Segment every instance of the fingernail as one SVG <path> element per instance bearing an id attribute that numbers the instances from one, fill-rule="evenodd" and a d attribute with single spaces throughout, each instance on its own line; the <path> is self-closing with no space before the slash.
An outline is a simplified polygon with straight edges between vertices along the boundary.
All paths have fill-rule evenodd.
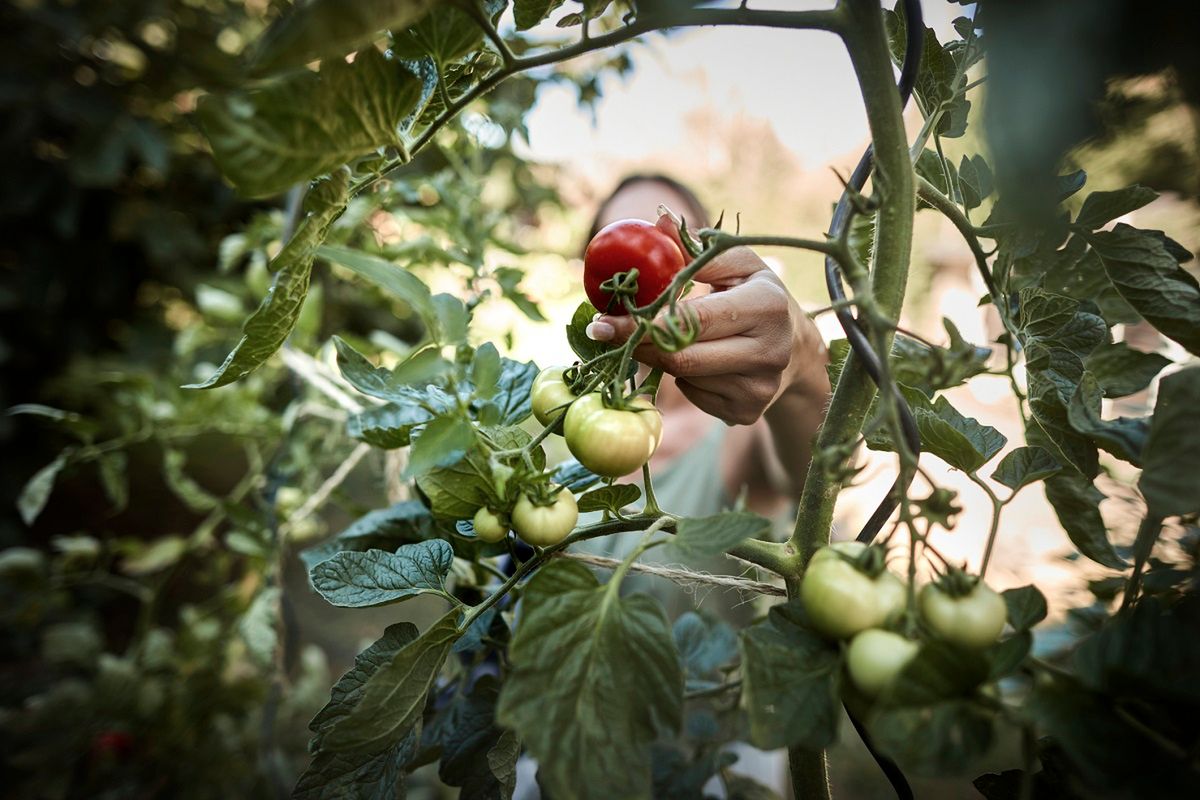
<path id="1" fill-rule="evenodd" d="M 660 204 L 657 208 L 657 212 L 659 217 L 667 216 L 677 227 L 681 222 L 677 214 L 676 214 L 664 204 Z"/>
<path id="2" fill-rule="evenodd" d="M 605 342 L 611 340 L 615 334 L 615 330 L 613 326 L 607 323 L 601 322 L 592 322 L 585 328 L 585 333 L 588 338 L 594 341 Z"/>

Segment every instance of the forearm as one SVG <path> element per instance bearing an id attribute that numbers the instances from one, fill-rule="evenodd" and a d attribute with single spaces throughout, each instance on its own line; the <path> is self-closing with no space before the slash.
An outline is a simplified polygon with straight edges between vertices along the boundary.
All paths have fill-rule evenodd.
<path id="1" fill-rule="evenodd" d="M 791 363 L 786 371 L 780 394 L 764 414 L 768 434 L 764 443 L 770 474 L 778 476 L 779 488 L 792 498 L 799 498 L 812 458 L 812 446 L 830 401 L 831 387 L 826 369 L 829 351 L 813 330 L 804 336 L 798 335 Z"/>

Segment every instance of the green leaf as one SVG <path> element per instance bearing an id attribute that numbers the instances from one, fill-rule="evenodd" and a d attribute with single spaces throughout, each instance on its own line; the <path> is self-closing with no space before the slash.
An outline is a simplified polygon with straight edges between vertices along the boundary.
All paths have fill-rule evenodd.
<path id="1" fill-rule="evenodd" d="M 324 186 L 336 199 L 320 204 L 317 209 L 309 212 L 287 244 L 271 261 L 270 268 L 275 274 L 270 289 L 257 310 L 244 323 L 242 336 L 220 367 L 205 381 L 184 386 L 193 389 L 215 388 L 237 381 L 259 367 L 283 345 L 297 323 L 308 291 L 313 261 L 318 247 L 324 239 L 330 226 L 344 212 L 347 193 L 348 179 L 345 172 L 337 172 Z"/>
<path id="2" fill-rule="evenodd" d="M 117 451 L 105 454 L 97 460 L 97 466 L 102 485 L 106 495 L 113 507 L 114 513 L 124 510 L 128 504 L 129 492 L 129 484 L 127 471 L 128 457 L 124 452 Z"/>
<path id="3" fill-rule="evenodd" d="M 448 542 L 439 539 L 401 546 L 395 553 L 374 549 L 363 552 L 340 552 L 314 566 L 310 576 L 313 585 L 326 601 L 335 606 L 350 608 L 376 606 L 397 602 L 426 592 L 447 596 L 444 583 L 454 557 L 453 550 Z"/>
<path id="4" fill-rule="evenodd" d="M 459 520 L 471 518 L 479 506 L 503 507 L 504 503 L 497 490 L 488 453 L 479 447 L 470 451 L 458 463 L 438 468 L 417 477 L 418 488 L 427 496 L 433 515 L 441 519 Z M 523 447 L 533 438 L 520 428 L 512 427 L 482 429 L 500 449 L 514 449 Z M 540 447 L 532 453 L 535 467 L 541 469 L 545 464 L 545 453 Z"/>
<path id="5" fill-rule="evenodd" d="M 1065 754 L 1072 767 L 1074 790 L 1082 797 L 1152 797 L 1171 798 L 1192 796 L 1196 785 L 1196 772 L 1194 767 L 1146 734 L 1144 722 L 1131 722 L 1114 698 L 1087 689 L 1073 682 L 1060 680 L 1036 682 L 1023 707 L 1026 714 Z"/>
<path id="6" fill-rule="evenodd" d="M 942 194 L 954 201 L 958 199 L 957 195 L 958 177 L 954 166 L 948 161 L 943 161 L 934 150 L 924 149 L 914 166 L 916 173 L 930 183 Z M 931 207 L 923 201 L 919 201 L 919 208 Z"/>
<path id="7" fill-rule="evenodd" d="M 1042 371 L 1032 370 L 1029 374 L 1029 403 L 1031 415 L 1026 432 L 1026 440 L 1030 445 L 1039 446 L 1049 451 L 1054 459 L 1064 466 L 1072 468 L 1075 473 L 1091 480 L 1098 472 L 1098 451 L 1092 440 L 1076 432 L 1070 424 L 1066 404 L 1061 397 L 1058 385 L 1045 376 Z"/>
<path id="8" fill-rule="evenodd" d="M 719 671 L 733 663 L 738 655 L 738 634 L 730 625 L 720 620 L 709 620 L 692 611 L 686 611 L 678 617 L 672 627 L 672 634 L 689 680 L 705 680 L 714 678 Z"/>
<path id="9" fill-rule="evenodd" d="M 486 400 L 496 393 L 501 370 L 501 361 L 499 353 L 494 344 L 490 342 L 486 342 L 475 350 L 470 370 L 470 379 L 474 389 L 474 397 Z"/>
<path id="10" fill-rule="evenodd" d="M 939 391 L 961 385 L 971 378 L 986 371 L 991 349 L 978 347 L 966 341 L 952 322 L 944 318 L 943 323 L 950 341 L 950 347 L 931 347 L 910 337 L 899 334 L 894 338 L 890 361 L 892 374 L 897 382 L 920 390 L 930 398 Z"/>
<path id="11" fill-rule="evenodd" d="M 437 526 L 429 512 L 419 501 L 410 500 L 401 502 L 387 508 L 371 511 L 358 519 L 332 539 L 301 551 L 300 556 L 307 570 L 311 571 L 319 563 L 342 551 L 365 551 L 371 549 L 394 550 L 401 545 L 437 537 Z"/>
<path id="12" fill-rule="evenodd" d="M 1104 521 L 1099 510 L 1099 504 L 1105 497 L 1088 478 L 1072 473 L 1063 472 L 1045 480 L 1045 493 L 1065 531 L 1081 554 L 1101 565 L 1115 569 L 1124 569 L 1126 565 L 1124 560 L 1118 555 L 1108 538 Z"/>
<path id="13" fill-rule="evenodd" d="M 530 29 L 538 24 L 564 3 L 565 0 L 514 0 L 513 6 L 515 22 L 517 29 L 522 31 Z"/>
<path id="14" fill-rule="evenodd" d="M 1153 514 L 1161 517 L 1200 512 L 1200 431 L 1196 423 L 1196 413 L 1200 406 L 1200 368 L 1192 367 L 1162 378 L 1144 452 L 1144 467 L 1138 486 Z"/>
<path id="15" fill-rule="evenodd" d="M 1015 493 L 1025 486 L 1048 477 L 1060 471 L 1062 467 L 1046 449 L 1034 445 L 1015 449 L 1007 454 L 1000 462 L 990 477 L 1009 488 Z"/>
<path id="16" fill-rule="evenodd" d="M 1149 232 L 1138 230 L 1122 223 L 1110 231 L 1098 231 L 1087 235 L 1088 241 L 1100 258 L 1110 280 L 1126 301 L 1162 333 L 1178 342 L 1193 354 L 1200 355 L 1200 287 L 1192 276 L 1180 267 L 1177 259 L 1167 248 L 1163 240 Z"/>
<path id="17" fill-rule="evenodd" d="M 585 301 L 579 305 L 574 313 L 571 321 L 566 328 L 566 334 L 569 345 L 582 362 L 589 361 L 612 348 L 612 345 L 591 340 L 586 335 L 586 328 L 598 312 L 589 302 Z"/>
<path id="18" fill-rule="evenodd" d="M 969 158 L 963 155 L 958 168 L 959 188 L 964 205 L 968 210 L 979 207 L 984 199 L 990 196 L 994 188 L 992 172 L 983 157 L 979 155 L 975 155 Z"/>
<path id="19" fill-rule="evenodd" d="M 137 550 L 122 558 L 120 568 L 123 573 L 133 576 L 142 576 L 157 573 L 178 563 L 187 552 L 189 547 L 187 539 L 177 535 L 168 535 L 139 546 Z"/>
<path id="20" fill-rule="evenodd" d="M 349 715 L 362 698 L 365 685 L 384 666 L 391 663 L 403 649 L 418 639 L 418 629 L 409 622 L 389 625 L 382 637 L 357 656 L 352 668 L 339 679 L 330 691 L 330 700 L 312 720 L 309 727 L 315 734 L 312 745 L 315 755 L 309 766 L 301 776 L 293 792 L 295 800 L 335 800 L 351 797 L 373 800 L 393 800 L 403 789 L 406 773 L 405 766 L 414 755 L 419 741 L 415 731 L 378 750 L 355 753 L 340 753 L 320 748 L 322 737 L 337 721 Z"/>
<path id="21" fill-rule="evenodd" d="M 426 749 L 439 748 L 441 753 L 438 776 L 446 785 L 461 787 L 460 800 L 492 800 L 499 797 L 511 797 L 515 775 L 515 764 L 520 752 L 519 741 L 511 731 L 505 731 L 494 725 L 494 710 L 499 690 L 498 682 L 494 676 L 484 675 L 478 678 L 468 692 L 461 692 L 438 711 L 424 732 L 423 744 Z"/>
<path id="22" fill-rule="evenodd" d="M 305 3 L 297 3 L 263 34 L 256 47 L 253 58 L 253 69 L 259 74 L 303 65 L 314 60 L 342 56 L 378 38 L 385 30 L 400 31 L 417 22 L 436 4 L 436 0 L 358 0 L 350 4 L 339 0 L 310 0 Z"/>
<path id="23" fill-rule="evenodd" d="M 1105 397 L 1116 398 L 1130 395 L 1145 389 L 1163 368 L 1172 363 L 1169 359 L 1159 354 L 1142 352 L 1131 348 L 1123 342 L 1115 342 L 1101 345 L 1085 359 L 1084 366 L 1098 381 Z"/>
<path id="24" fill-rule="evenodd" d="M 433 416 L 426 410 L 417 405 L 389 403 L 389 404 L 350 415 L 347 421 L 347 434 L 351 437 L 368 443 L 378 448 L 391 449 L 405 447 L 410 444 L 412 432 L 416 427 L 428 423 Z"/>
<path id="25" fill-rule="evenodd" d="M 497 380 L 496 390 L 489 401 L 499 410 L 499 425 L 517 425 L 531 416 L 532 410 L 530 394 L 533 382 L 538 373 L 537 365 L 532 362 L 519 362 L 503 357 L 500 364 L 500 373 Z"/>
<path id="26" fill-rule="evenodd" d="M 378 752 L 403 739 L 420 721 L 426 697 L 459 634 L 456 621 L 459 613 L 457 608 L 450 611 L 418 638 L 403 647 L 370 675 L 362 686 L 361 694 L 345 714 L 335 719 L 321 737 L 321 747 L 340 752 Z"/>
<path id="27" fill-rule="evenodd" d="M 419 79 L 404 66 L 387 58 L 372 46 L 360 51 L 352 64 L 337 58 L 324 63 L 319 74 L 305 71 L 252 90 L 203 96 L 196 112 L 221 172 L 247 197 L 268 197 L 284 191 L 293 185 L 323 175 L 357 157 L 386 146 L 404 147 L 398 124 L 414 108 L 422 88 Z"/>
<path id="28" fill-rule="evenodd" d="M 432 297 L 437 322 L 436 331 L 436 341 L 442 345 L 456 345 L 465 342 L 470 319 L 470 315 L 464 303 L 459 299 L 451 295 L 443 293 Z"/>
<path id="29" fill-rule="evenodd" d="M 330 700 L 310 723 L 309 730 L 318 733 L 346 715 L 361 699 L 364 687 L 368 681 L 379 669 L 393 660 L 402 649 L 415 641 L 419 636 L 419 630 L 411 623 L 403 622 L 388 626 L 382 637 L 356 656 L 353 666 L 332 687 Z"/>
<path id="30" fill-rule="evenodd" d="M 430 392 L 428 385 L 431 381 L 435 381 L 450 369 L 451 365 L 442 357 L 438 348 L 430 346 L 416 350 L 392 370 L 376 366 L 345 341 L 335 336 L 333 340 L 338 356 L 338 366 L 343 377 L 356 389 L 364 394 L 405 406 L 416 405 L 420 400 L 445 412 L 453 408 L 453 401 L 442 402 L 441 397 Z M 410 408 L 408 414 L 420 413 Z"/>
<path id="31" fill-rule="evenodd" d="M 578 500 L 578 508 L 581 513 L 601 511 L 620 512 L 640 498 L 642 493 L 638 486 L 631 484 L 615 484 L 598 488 L 583 495 Z"/>
<path id="32" fill-rule="evenodd" d="M 59 475 L 68 462 L 74 451 L 72 447 L 60 452 L 56 458 L 36 472 L 25 484 L 17 498 L 17 507 L 22 520 L 27 525 L 32 526 L 45 507 Z"/>
<path id="33" fill-rule="evenodd" d="M 1032 652 L 1033 638 L 1031 631 L 1022 630 L 1007 638 L 1000 641 L 988 648 L 985 652 L 989 661 L 989 681 L 996 681 L 1008 676 L 1018 670 Z"/>
<path id="34" fill-rule="evenodd" d="M 318 256 L 347 268 L 410 305 L 429 329 L 435 328 L 437 316 L 429 288 L 415 275 L 391 262 L 363 252 L 342 247 L 324 245 L 317 250 Z"/>
<path id="35" fill-rule="evenodd" d="M 1090 249 L 1082 236 L 1072 236 L 1063 248 L 1037 260 L 1038 267 L 1033 271 L 1041 276 L 1040 285 L 1043 290 L 1077 299 L 1094 302 L 1099 308 L 1106 322 L 1111 325 L 1141 321 L 1141 317 L 1121 296 L 1110 280 L 1098 255 Z"/>
<path id="36" fill-rule="evenodd" d="M 434 419 L 423 428 L 410 449 L 409 461 L 404 471 L 404 477 L 411 477 L 425 474 L 440 467 L 447 467 L 460 461 L 477 442 L 475 427 L 468 421 L 456 416 L 442 416 Z"/>
<path id="37" fill-rule="evenodd" d="M 576 460 L 572 458 L 557 464 L 550 476 L 551 482 L 567 488 L 573 493 L 578 493 L 599 482 L 601 478 L 590 471 Z"/>
<path id="38" fill-rule="evenodd" d="M 1045 597 L 1037 587 L 1032 584 L 1007 590 L 1002 593 L 1007 609 L 1007 617 L 1009 624 L 1019 631 L 1031 629 L 1046 618 L 1048 609 Z"/>
<path id="39" fill-rule="evenodd" d="M 1165 601 L 1159 598 L 1145 596 L 1125 614 L 1117 616 L 1082 642 L 1073 654 L 1074 668 L 1081 682 L 1094 691 L 1117 696 L 1132 694 L 1144 703 L 1158 701 L 1177 706 L 1200 707 L 1200 689 L 1194 678 L 1200 668 L 1200 638 L 1194 634 L 1200 627 L 1200 602 L 1193 594 L 1179 601 Z"/>
<path id="40" fill-rule="evenodd" d="M 883 703 L 901 706 L 927 706 L 939 701 L 966 697 L 987 679 L 989 672 L 988 660 L 981 652 L 956 647 L 940 641 L 930 641 L 922 644 L 920 650 L 906 665 L 882 698 Z"/>
<path id="41" fill-rule="evenodd" d="M 714 556 L 725 552 L 746 540 L 762 538 L 771 532 L 771 521 L 751 512 L 734 511 L 721 513 L 701 518 L 687 518 L 680 520 L 672 546 L 686 555 L 697 557 Z"/>
<path id="42" fill-rule="evenodd" d="M 965 69 L 960 71 L 958 62 L 953 54 L 939 42 L 932 28 L 926 27 L 920 63 L 914 91 L 926 113 L 931 113 L 943 103 L 950 104 L 937 126 L 937 134 L 950 138 L 962 136 L 965 132 L 970 103 L 959 91 L 965 84 Z M 885 20 L 893 62 L 898 65 L 903 64 L 907 43 L 907 21 L 904 17 L 902 6 L 897 5 L 896 11 L 884 10 Z"/>
<path id="43" fill-rule="evenodd" d="M 601 585 L 588 568 L 575 562 L 557 561 L 542 568 L 528 584 L 522 601 L 523 611 L 509 649 L 512 669 L 503 687 L 496 716 L 501 725 L 516 731 L 540 765 L 539 778 L 554 797 L 579 798 L 649 797 L 651 784 L 648 746 L 662 734 L 676 731 L 681 723 L 683 677 L 667 620 L 658 602 L 645 595 L 620 596 L 615 585 Z"/>
<path id="44" fill-rule="evenodd" d="M 942 395 L 931 403 L 922 392 L 902 385 L 901 390 L 911 409 L 919 431 L 923 450 L 942 459 L 951 466 L 966 472 L 974 472 L 1004 447 L 1008 440 L 995 429 L 960 414 Z M 879 429 L 865 437 L 869 448 L 876 450 L 895 451 L 888 430 Z"/>
<path id="45" fill-rule="evenodd" d="M 839 695 L 840 671 L 840 653 L 837 646 L 803 626 L 800 621 L 803 613 L 798 600 L 772 607 L 766 620 L 742 631 L 743 699 L 749 716 L 751 741 L 760 748 L 769 749 L 798 745 L 814 749 L 823 748 L 834 741 L 841 714 Z"/>
<path id="46" fill-rule="evenodd" d="M 1102 392 L 1094 376 L 1085 371 L 1068 408 L 1068 419 L 1075 430 L 1089 437 L 1106 451 L 1137 466 L 1141 466 L 1141 453 L 1145 444 L 1149 425 L 1148 420 L 1121 417 L 1114 420 L 1101 419 Z"/>
<path id="47" fill-rule="evenodd" d="M 1074 224 L 1090 231 L 1100 228 L 1108 222 L 1132 212 L 1147 205 L 1158 197 L 1158 193 L 1147 187 L 1137 184 L 1114 191 L 1091 192 L 1086 198 Z"/>
<path id="48" fill-rule="evenodd" d="M 405 58 L 417 58 L 427 55 L 441 66 L 457 60 L 478 49 L 483 43 L 483 31 L 479 24 L 466 13 L 450 4 L 443 3 L 437 5 L 432 13 L 425 16 L 418 22 L 393 38 L 393 47 L 398 55 Z"/>

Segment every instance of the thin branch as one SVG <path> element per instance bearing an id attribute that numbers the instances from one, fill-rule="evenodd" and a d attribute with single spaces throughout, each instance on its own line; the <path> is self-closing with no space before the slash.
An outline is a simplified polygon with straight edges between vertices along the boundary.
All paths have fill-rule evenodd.
<path id="1" fill-rule="evenodd" d="M 358 464 L 372 449 L 370 445 L 365 443 L 360 443 L 310 497 L 290 516 L 285 524 L 281 526 L 281 532 L 285 533 L 289 530 L 298 522 L 308 517 L 324 503 L 332 493 L 343 483 Z"/>
<path id="2" fill-rule="evenodd" d="M 514 59 L 504 67 L 478 83 L 454 101 L 408 146 L 406 155 L 383 166 L 378 173 L 365 179 L 352 189 L 351 195 L 357 195 L 409 160 L 433 138 L 439 130 L 474 100 L 490 91 L 507 78 L 524 71 L 570 60 L 588 53 L 620 44 L 648 32 L 670 28 L 706 26 L 741 26 L 839 31 L 841 16 L 837 9 L 802 11 L 760 11 L 743 8 L 725 9 L 696 8 L 673 11 L 667 18 L 646 14 L 620 29 L 564 47 Z"/>
<path id="3" fill-rule="evenodd" d="M 786 596 L 785 588 L 767 583 L 730 576 L 696 572 L 684 569 L 635 562 L 630 565 L 629 570 L 667 579 L 681 586 L 691 586 L 701 584 L 771 596 Z M 616 569 L 622 565 L 622 560 L 582 553 L 570 552 L 560 552 L 555 554 L 555 558 L 565 558 L 578 561 L 589 565 L 607 569 Z"/>
<path id="4" fill-rule="evenodd" d="M 987 262 L 987 257 L 976 234 L 976 230 L 955 203 L 924 178 L 917 176 L 917 184 L 918 196 L 944 215 L 963 236 L 975 260 L 977 268 L 985 283 L 988 292 L 1014 347 L 1018 341 L 1017 334 L 1008 315 L 1005 302 L 996 285 Z"/>

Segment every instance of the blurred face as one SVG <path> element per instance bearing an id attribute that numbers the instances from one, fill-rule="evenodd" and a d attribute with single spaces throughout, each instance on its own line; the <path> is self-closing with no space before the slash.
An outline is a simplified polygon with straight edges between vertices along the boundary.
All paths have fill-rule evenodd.
<path id="1" fill-rule="evenodd" d="M 641 219 L 652 223 L 658 220 L 657 208 L 659 204 L 664 204 L 677 214 L 688 216 L 689 205 L 686 199 L 668 185 L 656 181 L 646 180 L 635 182 L 623 188 L 609 200 L 604 207 L 600 216 L 600 227 L 621 219 Z M 693 223 L 689 219 L 689 227 L 694 227 Z"/>

